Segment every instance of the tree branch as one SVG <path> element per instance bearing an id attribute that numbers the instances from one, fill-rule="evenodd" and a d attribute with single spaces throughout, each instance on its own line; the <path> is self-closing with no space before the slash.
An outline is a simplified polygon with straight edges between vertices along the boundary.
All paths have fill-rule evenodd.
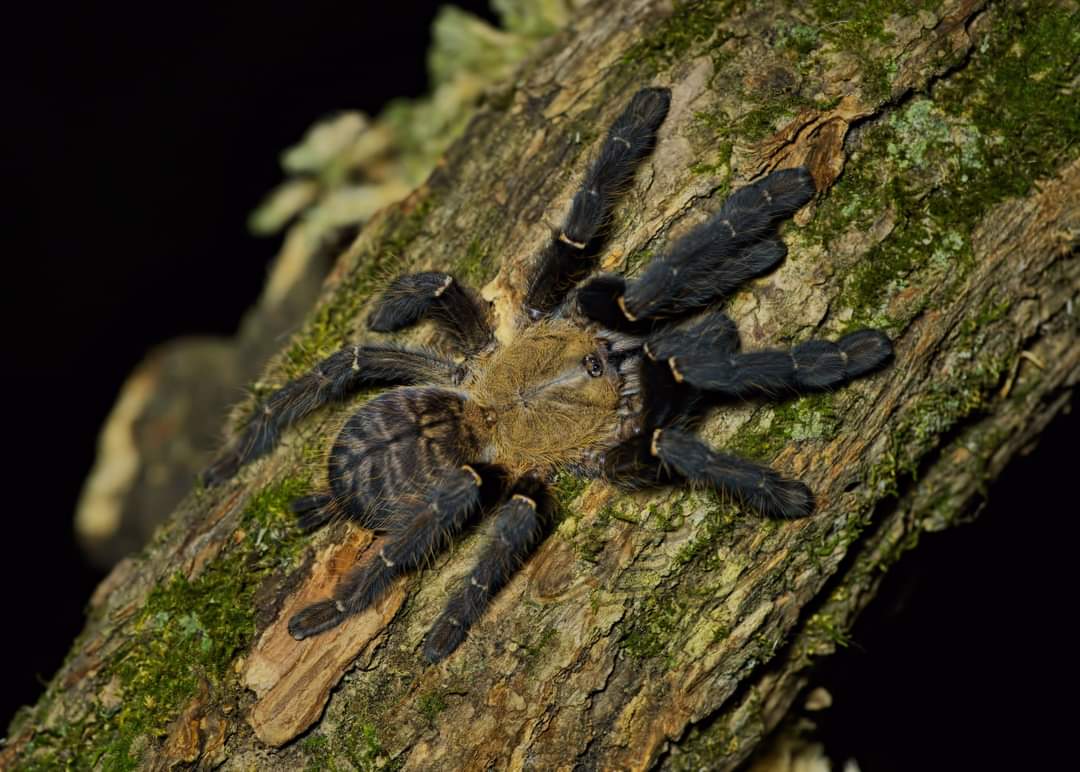
<path id="1" fill-rule="evenodd" d="M 602 484 L 559 479 L 560 524 L 453 657 L 427 668 L 417 651 L 451 584 L 465 574 L 479 543 L 470 537 L 423 574 L 401 580 L 389 598 L 332 633 L 296 643 L 283 632 L 290 610 L 322 592 L 372 539 L 344 523 L 309 540 L 292 528 L 285 504 L 324 473 L 318 461 L 349 409 L 305 423 L 274 455 L 245 469 L 232 486 L 191 494 L 144 554 L 121 564 L 96 593 L 88 626 L 38 706 L 15 720 L 3 762 L 166 766 L 177 762 L 283 769 L 334 762 L 409 768 L 731 768 L 745 758 L 795 701 L 815 661 L 833 652 L 893 561 L 921 537 L 965 518 L 989 481 L 1064 408 L 1080 375 L 1073 306 L 1079 285 L 1080 177 L 1073 4 L 1039 6 L 947 0 L 935 11 L 811 10 L 795 4 L 593 2 L 527 61 L 512 84 L 493 92 L 428 182 L 401 204 L 377 214 L 339 261 L 318 309 L 271 367 L 266 379 L 281 383 L 362 331 L 372 292 L 384 274 L 426 269 L 452 270 L 498 304 L 521 302 L 523 269 L 563 211 L 605 126 L 638 86 L 669 85 L 674 98 L 655 151 L 616 211 L 602 264 L 633 273 L 658 246 L 700 221 L 733 186 L 772 169 L 807 163 L 823 192 L 787 233 L 789 259 L 728 304 L 747 348 L 796 342 L 865 325 L 884 327 L 896 341 L 896 365 L 840 391 L 781 404 L 751 403 L 717 414 L 704 431 L 712 444 L 764 461 L 810 485 L 818 499 L 817 514 L 796 522 L 766 522 L 710 495 L 679 490 L 623 497 Z"/>

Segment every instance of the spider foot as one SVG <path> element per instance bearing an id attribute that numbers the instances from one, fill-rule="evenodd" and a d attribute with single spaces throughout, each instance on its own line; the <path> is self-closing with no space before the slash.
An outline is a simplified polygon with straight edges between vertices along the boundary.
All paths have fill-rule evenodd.
<path id="1" fill-rule="evenodd" d="M 459 647 L 466 637 L 467 631 L 462 621 L 444 612 L 436 621 L 424 641 L 423 648 L 423 657 L 429 664 L 436 664 L 448 656 Z"/>
<path id="2" fill-rule="evenodd" d="M 378 332 L 392 332 L 408 327 L 430 317 L 444 329 L 459 348 L 468 351 L 478 350 L 490 341 L 492 334 L 484 305 L 474 291 L 461 285 L 449 274 L 438 272 L 426 272 L 401 276 L 394 280 L 386 290 L 368 319 L 369 328 Z"/>
<path id="3" fill-rule="evenodd" d="M 837 343 L 845 358 L 844 369 L 848 378 L 855 378 L 874 371 L 886 364 L 892 358 L 893 350 L 891 340 L 881 330 L 867 329 L 855 332 L 841 338 Z"/>
<path id="4" fill-rule="evenodd" d="M 346 612 L 342 604 L 333 600 L 324 600 L 308 606 L 293 616 L 288 622 L 288 630 L 293 639 L 300 640 L 315 635 L 337 626 L 346 618 Z"/>
<path id="5" fill-rule="evenodd" d="M 306 532 L 311 532 L 328 523 L 334 517 L 333 497 L 326 493 L 321 493 L 298 498 L 290 504 L 290 508 L 296 516 L 299 527 Z"/>
<path id="6" fill-rule="evenodd" d="M 202 473 L 199 479 L 204 487 L 214 487 L 222 484 L 235 476 L 242 463 L 241 457 L 230 448 L 218 456 Z"/>

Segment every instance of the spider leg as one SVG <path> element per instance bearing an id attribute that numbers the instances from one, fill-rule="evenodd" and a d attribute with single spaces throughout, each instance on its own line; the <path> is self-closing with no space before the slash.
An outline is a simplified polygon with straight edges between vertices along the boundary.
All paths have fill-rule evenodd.
<path id="1" fill-rule="evenodd" d="M 461 644 L 471 627 L 482 615 L 493 598 L 512 577 L 542 539 L 548 504 L 543 484 L 531 479 L 526 486 L 522 486 L 495 512 L 492 536 L 469 576 L 468 584 L 451 598 L 425 639 L 423 653 L 428 662 L 435 663 L 447 657 Z"/>
<path id="2" fill-rule="evenodd" d="M 368 328 L 380 332 L 391 332 L 413 325 L 426 318 L 430 318 L 448 335 L 459 350 L 469 353 L 481 350 L 491 341 L 493 335 L 485 305 L 473 290 L 462 285 L 450 274 L 438 272 L 425 272 L 398 277 L 389 286 L 368 318 Z"/>
<path id="3" fill-rule="evenodd" d="M 319 493 L 294 499 L 289 506 L 297 518 L 299 527 L 306 532 L 314 531 L 332 520 L 335 512 L 333 495 L 327 493 Z"/>
<path id="4" fill-rule="evenodd" d="M 460 375 L 460 366 L 434 353 L 388 345 L 349 345 L 319 363 L 308 373 L 288 383 L 269 396 L 256 410 L 255 415 L 236 439 L 215 459 L 201 477 L 204 484 L 215 485 L 230 479 L 241 466 L 267 453 L 275 447 L 283 431 L 300 419 L 329 403 L 341 400 L 362 387 L 420 382 L 453 383 Z"/>
<path id="5" fill-rule="evenodd" d="M 392 530 L 377 555 L 352 571 L 339 583 L 332 598 L 310 605 L 293 616 L 288 623 L 289 633 L 298 640 L 317 634 L 338 625 L 348 617 L 364 610 L 385 592 L 396 577 L 419 566 L 432 555 L 443 548 L 451 536 L 459 532 L 480 503 L 481 476 L 470 466 L 466 465 L 442 477 L 438 485 L 425 500 L 403 507 Z"/>
<path id="6" fill-rule="evenodd" d="M 652 260 L 639 278 L 632 280 L 609 276 L 594 278 L 578 291 L 578 305 L 585 315 L 614 329 L 624 329 L 642 321 L 678 316 L 701 308 L 728 294 L 750 279 L 774 268 L 786 256 L 786 248 L 776 233 L 778 224 L 792 215 L 812 198 L 815 192 L 813 179 L 805 167 L 778 171 L 733 193 L 717 213 L 672 245 L 667 252 Z"/>
<path id="7" fill-rule="evenodd" d="M 657 130 L 666 116 L 670 102 L 670 90 L 663 88 L 647 88 L 639 90 L 610 128 L 598 155 L 588 170 L 581 187 L 574 196 L 569 212 L 558 235 L 554 235 L 541 253 L 526 296 L 526 306 L 537 315 L 547 313 L 558 304 L 562 296 L 589 267 L 582 260 L 586 249 L 596 236 L 610 215 L 615 198 L 632 178 L 638 163 L 652 148 Z"/>
<path id="8" fill-rule="evenodd" d="M 725 356 L 735 354 L 739 347 L 738 331 L 733 321 L 723 313 L 715 312 L 704 316 L 689 326 L 667 328 L 650 336 L 643 345 L 642 349 L 646 359 L 640 371 L 645 395 L 645 426 L 668 426 L 676 418 L 693 416 L 702 405 L 702 394 L 674 377 L 666 363 L 677 353 L 682 356 Z"/>
<path id="9" fill-rule="evenodd" d="M 892 357 L 892 345 L 881 331 L 866 329 L 849 334 L 836 341 L 812 340 L 785 351 L 774 350 L 734 353 L 705 345 L 667 348 L 666 362 L 675 381 L 701 390 L 734 397 L 745 397 L 763 393 L 771 395 L 786 392 L 805 393 L 833 388 L 879 368 Z"/>
<path id="10" fill-rule="evenodd" d="M 796 518 L 809 515 L 814 507 L 814 500 L 809 488 L 799 481 L 784 478 L 771 468 L 713 450 L 692 434 L 671 428 L 654 430 L 650 444 L 650 453 L 674 471 L 691 482 L 706 485 L 735 496 L 764 515 L 782 518 Z"/>

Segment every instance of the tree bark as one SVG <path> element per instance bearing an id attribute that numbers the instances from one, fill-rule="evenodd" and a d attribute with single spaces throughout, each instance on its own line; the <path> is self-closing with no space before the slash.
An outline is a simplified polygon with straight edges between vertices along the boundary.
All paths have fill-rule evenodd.
<path id="1" fill-rule="evenodd" d="M 601 264 L 634 272 L 652 253 L 717 207 L 728 191 L 771 169 L 810 166 L 821 193 L 786 232 L 789 259 L 728 303 L 747 350 L 834 335 L 858 326 L 883 326 L 896 341 L 894 366 L 837 392 L 780 404 L 755 402 L 720 412 L 703 432 L 713 444 L 769 463 L 815 490 L 817 513 L 796 522 L 768 522 L 709 495 L 679 489 L 630 496 L 567 476 L 558 478 L 559 524 L 458 651 L 439 667 L 424 666 L 417 647 L 452 586 L 474 561 L 479 540 L 471 536 L 420 574 L 402 579 L 379 605 L 328 634 L 296 643 L 284 629 L 291 610 L 325 593 L 373 538 L 342 522 L 309 539 L 292 528 L 286 502 L 317 485 L 326 446 L 357 401 L 298 426 L 277 452 L 220 489 L 193 491 L 143 553 L 120 564 L 95 593 L 86 629 L 38 705 L 17 716 L 0 759 L 6 765 L 96 767 L 348 768 L 729 769 L 744 760 L 799 696 L 815 663 L 833 652 L 893 561 L 928 532 L 957 524 L 976 509 L 986 485 L 1068 404 L 1080 373 L 1074 303 L 1080 286 L 1080 126 L 1075 5 L 943 0 L 913 12 L 909 4 L 671 3 L 597 0 L 528 59 L 512 82 L 494 90 L 424 187 L 373 218 L 337 263 L 318 307 L 262 379 L 279 385 L 345 342 L 362 338 L 371 295 L 386 275 L 425 269 L 451 269 L 499 305 L 519 302 L 529 259 L 565 211 L 590 152 L 634 89 L 652 84 L 672 87 L 672 107 L 653 152 L 615 213 Z"/>

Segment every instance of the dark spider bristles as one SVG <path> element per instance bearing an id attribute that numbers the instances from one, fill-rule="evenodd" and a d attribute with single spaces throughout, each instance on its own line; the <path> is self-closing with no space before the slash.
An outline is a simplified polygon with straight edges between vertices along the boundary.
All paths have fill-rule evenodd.
<path id="1" fill-rule="evenodd" d="M 640 90 L 611 125 L 572 200 L 561 228 L 539 247 L 523 304 L 505 326 L 479 294 L 445 273 L 432 271 L 395 278 L 368 318 L 371 330 L 392 332 L 426 320 L 434 323 L 446 346 L 427 349 L 372 342 L 347 346 L 269 396 L 238 436 L 204 474 L 208 484 L 221 483 L 247 463 L 270 452 L 291 427 L 312 412 L 375 385 L 399 386 L 369 400 L 344 422 L 327 454 L 325 486 L 292 504 L 300 526 L 308 531 L 343 517 L 382 533 L 326 600 L 306 607 L 287 623 L 298 640 L 314 636 L 369 608 L 403 574 L 424 566 L 481 516 L 490 518 L 476 562 L 451 595 L 423 641 L 422 655 L 438 663 L 458 648 L 498 594 L 545 539 L 553 507 L 547 487 L 555 472 L 571 472 L 633 490 L 681 483 L 710 488 L 766 516 L 789 519 L 810 515 L 815 505 L 810 489 L 770 468 L 708 447 L 695 433 L 711 410 L 726 400 L 796 395 L 835 388 L 886 365 L 893 353 L 889 339 L 877 330 L 857 330 L 834 341 L 809 340 L 789 350 L 741 351 L 737 327 L 714 306 L 747 281 L 777 267 L 787 253 L 777 228 L 817 194 L 812 177 L 805 168 L 778 170 L 733 192 L 716 212 L 653 259 L 636 278 L 590 274 L 618 193 L 630 185 L 640 162 L 648 155 L 670 104 L 667 88 Z M 510 333 L 497 341 L 494 322 Z"/>

